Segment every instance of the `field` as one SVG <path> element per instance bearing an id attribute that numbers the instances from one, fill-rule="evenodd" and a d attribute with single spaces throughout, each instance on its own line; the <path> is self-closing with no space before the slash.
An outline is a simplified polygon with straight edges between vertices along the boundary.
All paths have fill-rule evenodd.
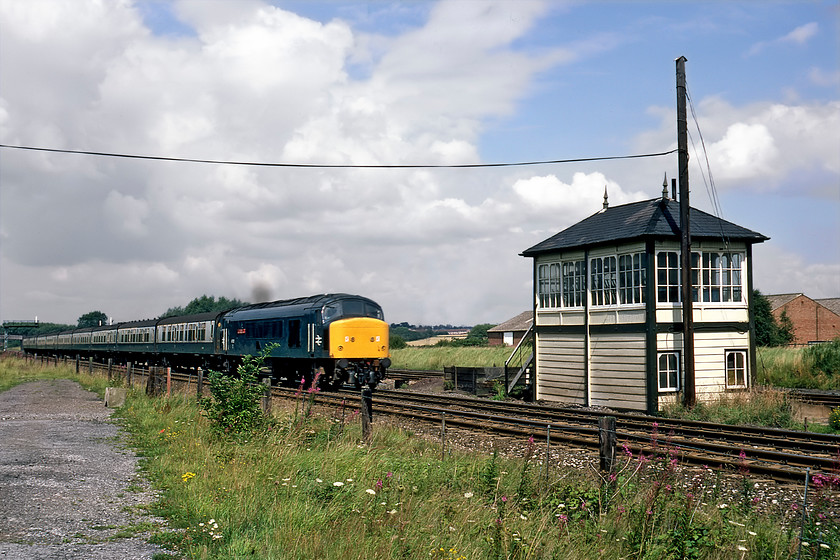
<path id="1" fill-rule="evenodd" d="M 800 546 L 800 504 L 773 500 L 758 493 L 744 473 L 721 474 L 707 469 L 686 471 L 664 446 L 659 456 L 639 457 L 623 453 L 619 470 L 608 476 L 589 470 L 544 469 L 533 441 L 521 441 L 522 452 L 514 455 L 462 453 L 454 448 L 442 455 L 439 445 L 378 418 L 370 441 L 362 440 L 357 411 L 319 411 L 305 390 L 296 401 L 276 407 L 270 422 L 255 430 L 234 435 L 218 434 L 191 397 L 151 398 L 132 390 L 126 405 L 116 413 L 142 460 L 143 470 L 161 494 L 151 510 L 167 519 L 171 528 L 158 530 L 152 540 L 171 548 L 171 554 L 156 558 L 365 559 L 525 559 L 529 558 L 760 559 L 792 558 Z M 811 518 L 803 527 L 805 558 L 836 558 L 840 539 L 836 525 L 820 522 L 825 488 L 812 489 Z M 16 360 L 2 360 L 0 387 L 43 376 L 75 377 L 72 370 L 25 366 Z M 80 377 L 80 382 L 101 392 L 105 384 L 101 378 Z"/>

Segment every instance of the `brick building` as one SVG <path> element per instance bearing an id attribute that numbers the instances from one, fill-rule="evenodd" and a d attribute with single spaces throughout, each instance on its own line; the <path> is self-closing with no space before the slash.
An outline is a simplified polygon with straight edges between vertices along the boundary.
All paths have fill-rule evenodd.
<path id="1" fill-rule="evenodd" d="M 793 344 L 800 345 L 828 341 L 840 336 L 840 298 L 819 299 L 815 300 L 801 293 L 766 295 L 770 303 L 771 309 L 777 321 L 781 320 L 782 313 L 786 313 L 794 328 L 794 339 Z"/>

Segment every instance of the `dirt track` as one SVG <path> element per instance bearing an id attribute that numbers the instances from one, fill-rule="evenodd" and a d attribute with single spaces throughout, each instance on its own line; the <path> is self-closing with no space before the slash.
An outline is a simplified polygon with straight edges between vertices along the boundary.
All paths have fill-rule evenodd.
<path id="1" fill-rule="evenodd" d="M 95 394 L 84 390 L 69 379 L 26 383 L 0 394 L 0 560 L 92 559 L 96 560 L 149 559 L 160 549 L 147 543 L 148 529 L 160 524 L 160 520 L 147 516 L 141 506 L 155 499 L 136 470 L 137 458 L 122 445 L 122 432 L 109 419 L 111 412 Z"/>

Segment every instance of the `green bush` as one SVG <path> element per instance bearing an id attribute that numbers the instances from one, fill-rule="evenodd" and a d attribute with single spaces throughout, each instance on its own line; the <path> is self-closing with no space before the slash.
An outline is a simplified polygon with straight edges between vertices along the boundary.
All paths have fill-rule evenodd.
<path id="1" fill-rule="evenodd" d="M 258 381 L 258 374 L 263 366 L 265 360 L 275 345 L 269 345 L 257 356 L 244 356 L 242 362 L 237 369 L 237 377 L 213 371 L 208 375 L 211 397 L 200 399 L 199 405 L 204 415 L 208 418 L 215 433 L 235 435 L 251 433 L 265 426 L 266 419 L 262 412 L 261 404 L 264 388 Z"/>
<path id="2" fill-rule="evenodd" d="M 840 407 L 836 407 L 830 412 L 829 417 L 829 423 L 830 427 L 836 430 L 840 431 Z"/>
<path id="3" fill-rule="evenodd" d="M 805 351 L 805 357 L 814 369 L 818 370 L 829 376 L 840 374 L 840 337 L 825 343 L 809 346 Z"/>

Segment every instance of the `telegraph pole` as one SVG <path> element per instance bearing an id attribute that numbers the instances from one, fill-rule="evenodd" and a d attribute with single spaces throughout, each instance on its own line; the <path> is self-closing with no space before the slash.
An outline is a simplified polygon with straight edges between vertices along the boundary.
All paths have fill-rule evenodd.
<path id="1" fill-rule="evenodd" d="M 684 383 L 684 403 L 686 407 L 693 407 L 696 399 L 695 390 L 695 369 L 691 266 L 691 246 L 689 218 L 689 190 L 687 120 L 686 107 L 687 103 L 685 63 L 687 59 L 682 55 L 676 61 L 677 115 L 678 163 L 680 217 L 681 231 L 681 288 L 683 331 L 683 360 L 685 376 Z"/>

